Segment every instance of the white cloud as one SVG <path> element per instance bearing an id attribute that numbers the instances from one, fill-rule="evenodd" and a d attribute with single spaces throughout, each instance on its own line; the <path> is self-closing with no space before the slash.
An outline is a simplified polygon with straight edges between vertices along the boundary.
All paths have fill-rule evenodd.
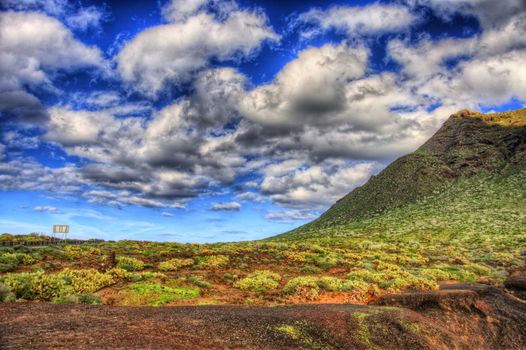
<path id="1" fill-rule="evenodd" d="M 22 149 L 26 150 L 33 149 L 37 149 L 40 144 L 40 139 L 36 136 L 27 136 L 23 131 L 15 130 L 8 130 L 3 135 L 3 140 L 9 148 L 21 150 Z"/>
<path id="2" fill-rule="evenodd" d="M 211 206 L 211 210 L 216 211 L 239 211 L 241 208 L 241 204 L 237 202 L 222 202 L 218 203 L 214 203 L 212 207 Z"/>
<path id="3" fill-rule="evenodd" d="M 416 17 L 407 7 L 399 5 L 387 5 L 376 3 L 366 6 L 338 6 L 332 7 L 326 10 L 316 9 L 300 14 L 296 20 L 296 24 L 311 24 L 314 26 L 307 29 L 302 32 L 302 36 L 309 37 L 332 29 L 345 32 L 350 37 L 365 35 L 380 34 L 388 32 L 397 32 L 408 28 L 412 23 L 416 21 Z"/>
<path id="4" fill-rule="evenodd" d="M 19 11 L 41 11 L 51 15 L 61 16 L 65 13 L 68 6 L 68 0 L 3 0 L 2 5 L 9 9 L 13 9 Z"/>
<path id="5" fill-rule="evenodd" d="M 499 1 L 497 5 L 494 0 L 406 0 L 407 3 L 413 6 L 417 5 L 429 7 L 434 10 L 436 14 L 446 19 L 450 19 L 455 14 L 472 15 L 478 18 L 483 26 L 486 28 L 499 25 L 503 22 L 507 22 L 510 16 L 526 11 L 526 3 L 522 0 L 513 0 Z"/>
<path id="6" fill-rule="evenodd" d="M 211 61 L 226 61 L 250 57 L 265 41 L 277 38 L 261 12 L 240 9 L 232 2 L 190 0 L 173 0 L 164 10 L 168 24 L 147 29 L 128 42 L 116 59 L 123 79 L 143 93 L 156 97 L 166 87 L 189 82 L 189 93 L 159 110 L 154 110 L 151 103 L 129 103 L 119 91 L 106 90 L 76 94 L 69 104 L 61 104 L 47 110 L 50 119 L 41 124 L 46 130 L 43 140 L 63 148 L 68 154 L 83 158 L 79 165 L 54 170 L 20 158 L 0 165 L 0 189 L 44 190 L 60 194 L 80 194 L 90 201 L 120 208 L 131 204 L 155 208 L 181 208 L 192 198 L 201 195 L 217 195 L 218 187 L 232 185 L 232 202 L 214 204 L 211 210 L 240 210 L 243 203 L 271 201 L 288 210 L 266 213 L 270 220 L 308 220 L 313 214 L 312 209 L 321 210 L 364 182 L 389 160 L 414 150 L 428 138 L 453 111 L 481 103 L 503 103 L 512 98 L 525 99 L 526 77 L 522 68 L 526 59 L 526 18 L 519 14 L 484 28 L 482 32 L 467 38 L 433 38 L 420 35 L 416 43 L 398 39 L 391 41 L 387 47 L 389 57 L 401 65 L 401 71 L 377 72 L 369 64 L 370 52 L 360 35 L 402 30 L 413 23 L 412 14 L 401 6 L 337 7 L 302 15 L 305 21 L 323 31 L 333 29 L 344 31 L 353 38 L 349 41 L 304 49 L 278 72 L 272 81 L 253 88 L 248 78 L 234 68 L 209 68 Z M 27 35 L 6 28 L 15 41 L 1 42 L 0 64 L 9 59 L 19 60 L 20 68 L 2 75 L 0 82 L 12 90 L 0 91 L 0 108 L 29 115 L 42 115 L 42 106 L 36 97 L 23 90 L 25 86 L 51 86 L 54 73 L 90 66 L 104 67 L 100 52 L 77 41 L 68 30 L 55 19 L 33 13 L 15 15 L 38 20 L 51 37 L 61 40 L 60 54 L 49 51 Z M 33 145 L 33 139 L 6 133 L 2 139 L 9 149 L 20 148 L 14 140 Z M 377 11 L 387 14 L 396 10 L 405 21 L 394 23 L 388 15 L 369 22 L 367 17 Z M 252 188 L 249 192 L 240 193 L 236 185 Z M 0 147 L 1 159 L 7 147 Z M 243 184 L 238 180 L 248 178 L 252 180 Z M 56 36 L 61 30 L 69 34 Z"/>
<path id="7" fill-rule="evenodd" d="M 182 22 L 173 23 L 150 28 L 142 32 L 126 44 L 116 58 L 118 63 L 118 69 L 124 81 L 140 92 L 151 97 L 155 96 L 168 84 L 178 85 L 189 80 L 195 72 L 206 67 L 212 59 L 223 61 L 248 57 L 258 49 L 265 40 L 278 40 L 277 34 L 266 24 L 267 20 L 263 13 L 237 10 L 232 12 L 223 20 L 209 13 L 199 12 Z"/>
<path id="8" fill-rule="evenodd" d="M 265 197 L 258 193 L 254 192 L 244 192 L 236 195 L 235 198 L 237 201 L 246 202 L 256 202 L 260 203 L 265 201 L 266 199 Z M 256 186 L 260 186 L 258 185 L 256 184 Z"/>
<path id="9" fill-rule="evenodd" d="M 507 22 L 500 22 L 499 26 L 494 26 L 473 37 L 457 39 L 446 38 L 434 41 L 429 38 L 423 38 L 415 45 L 397 40 L 390 42 L 388 46 L 390 56 L 402 65 L 402 72 L 413 86 L 414 92 L 426 97 L 445 106 L 457 106 L 463 108 L 476 108 L 478 104 L 502 104 L 513 98 L 525 100 L 526 85 L 522 67 L 526 60 L 526 14 L 519 14 L 508 18 Z"/>
<path id="10" fill-rule="evenodd" d="M 47 116 L 45 108 L 37 97 L 27 92 L 21 90 L 9 91 L 1 91 L 1 85 L 0 88 L 0 120 L 4 119 L 9 120 L 15 120 L 19 117 L 22 121 L 37 122 L 44 120 Z"/>
<path id="11" fill-rule="evenodd" d="M 121 97 L 119 93 L 115 91 L 94 91 L 88 96 L 83 96 L 82 102 L 91 105 L 99 107 L 110 107 L 115 105 L 121 102 Z"/>
<path id="12" fill-rule="evenodd" d="M 289 160 L 288 162 L 270 165 L 263 170 L 264 178 L 261 187 L 261 191 L 277 203 L 287 207 L 310 209 L 320 209 L 340 198 L 354 188 L 366 182 L 375 170 L 375 164 L 371 163 L 354 164 L 348 164 L 344 161 L 330 160 L 324 161 L 319 165 L 301 166 L 298 160 Z"/>
<path id="13" fill-rule="evenodd" d="M 206 6 L 210 3 L 210 0 L 172 0 L 167 3 L 162 9 L 162 13 L 166 20 L 173 22 L 179 22 L 184 21 L 190 17 L 196 14 Z"/>
<path id="14" fill-rule="evenodd" d="M 319 48 L 309 48 L 299 53 L 298 58 L 288 63 L 278 74 L 273 82 L 250 91 L 242 101 L 240 107 L 240 112 L 246 117 L 260 124 L 271 126 L 301 126 L 305 124 L 322 123 L 330 122 L 328 118 L 338 118 L 345 103 L 345 85 L 354 80 L 364 75 L 367 65 L 368 51 L 363 48 L 355 48 L 343 43 L 338 46 L 327 44 Z"/>
<path id="15" fill-rule="evenodd" d="M 6 11 L 0 13 L 0 77 L 0 112 L 5 113 L 10 117 L 21 117 L 26 120 L 44 119 L 45 113 L 41 104 L 35 96 L 25 91 L 26 87 L 43 87 L 53 91 L 57 91 L 52 82 L 54 75 L 58 72 L 69 72 L 80 68 L 93 67 L 105 72 L 108 68 L 99 49 L 94 47 L 89 47 L 74 38 L 73 34 L 59 21 L 44 14 Z"/>
<path id="16" fill-rule="evenodd" d="M 65 0 L 2 0 L 2 4 L 5 9 L 28 12 L 40 12 L 56 18 L 67 24 L 67 26 L 74 30 L 85 31 L 89 29 L 99 30 L 101 26 L 101 22 L 108 16 L 104 7 L 91 6 L 83 7 L 81 3 Z"/>
<path id="17" fill-rule="evenodd" d="M 82 178 L 75 167 L 70 164 L 66 164 L 63 168 L 55 168 L 45 167 L 34 161 L 27 159 L 17 159 L 7 162 L 0 163 L 0 191 L 20 190 L 23 191 L 46 191 L 52 193 L 56 196 L 79 193 L 83 185 L 88 184 Z"/>
<path id="18" fill-rule="evenodd" d="M 26 84 L 30 85 L 51 84 L 49 74 L 59 71 L 69 71 L 82 67 L 91 67 L 106 68 L 99 48 L 86 46 L 74 38 L 73 34 L 56 19 L 37 13 L 9 12 L 1 12 L 0 17 L 0 68 L 0 89 L 5 90 L 12 90 L 19 89 Z"/>
<path id="19" fill-rule="evenodd" d="M 105 19 L 106 15 L 104 11 L 97 7 L 93 6 L 88 7 L 79 9 L 77 13 L 71 15 L 66 17 L 66 22 L 69 27 L 81 31 L 86 31 L 90 29 L 94 29 L 98 30 L 101 26 L 101 22 Z"/>
<path id="20" fill-rule="evenodd" d="M 55 207 L 51 206 L 37 206 L 32 209 L 39 212 L 44 212 L 51 213 L 56 214 L 54 213 L 59 213 L 59 209 Z"/>
<path id="21" fill-rule="evenodd" d="M 297 210 L 289 210 L 285 211 L 269 211 L 264 217 L 269 220 L 282 221 L 301 220 L 299 221 L 307 220 L 311 220 L 316 219 L 318 215 L 314 213 L 310 212 L 303 211 Z"/>
<path id="22" fill-rule="evenodd" d="M 161 212 L 161 215 L 165 217 L 173 217 L 174 215 L 172 213 L 166 212 Z"/>

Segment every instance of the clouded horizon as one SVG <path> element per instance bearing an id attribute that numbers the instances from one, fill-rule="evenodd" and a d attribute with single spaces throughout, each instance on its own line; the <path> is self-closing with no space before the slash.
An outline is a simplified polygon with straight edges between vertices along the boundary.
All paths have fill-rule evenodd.
<path id="1" fill-rule="evenodd" d="M 192 0 L 132 1 L 1 0 L 0 30 L 0 231 L 16 233 L 49 232 L 52 224 L 70 224 L 73 236 L 81 238 L 164 240 L 184 242 L 207 242 L 257 239 L 284 232 L 316 218 L 335 201 L 362 184 L 396 158 L 415 150 L 454 112 L 466 108 L 487 112 L 525 107 L 526 90 L 526 1 L 508 0 L 497 4 L 491 0 L 291 1 L 281 4 L 269 1 Z"/>

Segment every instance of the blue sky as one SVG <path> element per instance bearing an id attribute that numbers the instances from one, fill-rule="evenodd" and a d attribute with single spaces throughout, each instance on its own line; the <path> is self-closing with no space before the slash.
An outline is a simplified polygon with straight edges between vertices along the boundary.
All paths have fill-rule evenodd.
<path id="1" fill-rule="evenodd" d="M 416 149 L 455 111 L 466 108 L 488 112 L 524 107 L 526 94 L 526 4 L 521 0 L 510 0 L 496 5 L 493 0 L 289 1 L 193 0 L 123 1 L 2 0 L 0 28 L 0 231 L 16 233 L 49 232 L 53 224 L 70 224 L 72 236 L 83 238 L 128 239 L 193 242 L 235 241 L 264 238 L 288 230 L 312 220 L 349 191 L 361 185 L 395 159 Z"/>

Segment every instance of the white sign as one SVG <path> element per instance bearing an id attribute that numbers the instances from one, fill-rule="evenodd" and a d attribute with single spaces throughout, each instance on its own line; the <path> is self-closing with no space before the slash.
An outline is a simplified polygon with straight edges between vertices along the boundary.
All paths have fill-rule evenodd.
<path id="1" fill-rule="evenodd" d="M 59 233 L 64 234 L 69 233 L 69 225 L 53 225 L 53 233 Z"/>

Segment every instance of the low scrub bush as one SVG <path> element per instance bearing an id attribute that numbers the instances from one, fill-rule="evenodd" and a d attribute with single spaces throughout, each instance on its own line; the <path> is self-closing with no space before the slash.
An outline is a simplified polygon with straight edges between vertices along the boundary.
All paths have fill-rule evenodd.
<path id="1" fill-rule="evenodd" d="M 12 292 L 10 287 L 5 284 L 0 282 L 0 302 L 12 302 L 16 300 L 16 297 L 14 293 Z"/>
<path id="2" fill-rule="evenodd" d="M 121 268 L 127 271 L 139 271 L 144 269 L 144 262 L 138 259 L 130 257 L 124 256 L 120 256 L 116 258 L 117 262 L 117 267 Z"/>
<path id="3" fill-rule="evenodd" d="M 126 280 L 131 280 L 133 275 L 133 273 L 127 271 L 127 270 L 117 267 L 106 271 L 106 274 L 110 275 L 115 280 L 113 281 Z"/>
<path id="4" fill-rule="evenodd" d="M 28 273 L 8 274 L 2 277 L 2 282 L 10 288 L 17 298 L 48 301 L 65 294 L 70 294 L 71 289 L 61 277 L 55 274 L 45 274 L 42 272 L 37 272 L 35 273 Z"/>
<path id="5" fill-rule="evenodd" d="M 300 269 L 301 272 L 305 274 L 316 274 L 321 272 L 321 269 L 315 266 L 311 265 L 306 265 Z"/>
<path id="6" fill-rule="evenodd" d="M 342 280 L 335 277 L 327 276 L 318 277 L 314 276 L 301 276 L 291 279 L 285 286 L 283 291 L 288 294 L 294 294 L 310 300 L 316 299 L 321 291 L 336 292 L 354 292 L 358 294 L 363 295 L 369 290 L 369 284 L 362 281 L 350 280 Z"/>
<path id="7" fill-rule="evenodd" d="M 278 288 L 281 277 L 279 274 L 266 270 L 259 271 L 255 271 L 244 278 L 238 281 L 234 285 L 235 287 L 244 290 L 250 290 L 258 292 L 263 292 L 267 290 L 272 290 Z"/>
<path id="8" fill-rule="evenodd" d="M 161 271 L 176 271 L 183 267 L 191 266 L 195 264 L 193 259 L 183 259 L 173 258 L 175 259 L 170 259 L 170 260 L 159 263 L 158 268 Z"/>
<path id="9" fill-rule="evenodd" d="M 98 305 L 102 305 L 103 303 L 102 299 L 98 296 L 93 294 L 85 293 L 87 294 L 77 294 L 62 296 L 54 299 L 52 303 L 59 304 L 79 304 Z"/>
<path id="10" fill-rule="evenodd" d="M 88 293 L 92 293 L 97 291 L 103 288 L 111 285 L 115 283 L 115 282 L 111 274 L 105 273 L 101 273 L 96 270 L 92 269 L 80 270 L 71 270 L 67 269 L 57 274 L 66 281 L 67 285 L 71 286 L 74 292 L 80 294 Z"/>
<path id="11" fill-rule="evenodd" d="M 208 256 L 200 258 L 199 264 L 202 268 L 207 269 L 207 268 L 211 269 L 215 269 L 223 267 L 226 267 L 229 263 L 229 257 L 225 255 L 211 255 L 213 256 Z"/>
<path id="12" fill-rule="evenodd" d="M 15 271 L 17 267 L 21 264 L 25 264 L 27 265 L 32 264 L 35 260 L 31 255 L 24 253 L 16 253 L 6 252 L 0 255 L 0 272 L 10 272 Z"/>
<path id="13" fill-rule="evenodd" d="M 189 281 L 200 288 L 209 289 L 213 288 L 212 285 L 208 282 L 202 280 L 197 277 L 191 277 L 190 276 Z"/>

